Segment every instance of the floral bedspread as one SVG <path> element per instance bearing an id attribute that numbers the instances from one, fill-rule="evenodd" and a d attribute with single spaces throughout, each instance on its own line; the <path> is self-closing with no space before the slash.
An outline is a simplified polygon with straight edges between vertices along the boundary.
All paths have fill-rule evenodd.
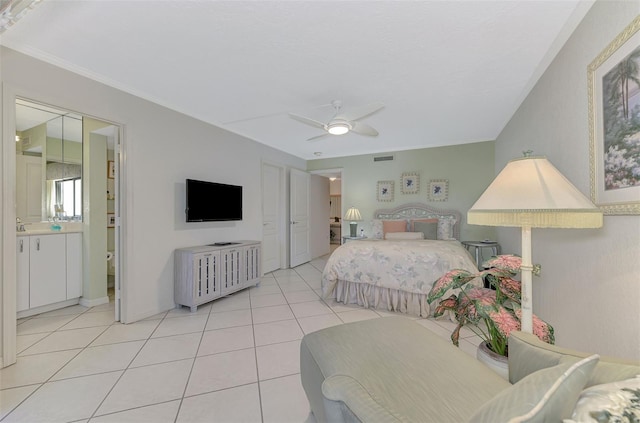
<path id="1" fill-rule="evenodd" d="M 389 240 L 363 240 L 349 242 L 336 249 L 329 259 L 322 274 L 322 290 L 324 298 L 335 297 L 334 292 L 339 281 L 371 285 L 411 293 L 426 295 L 435 281 L 441 276 L 452 269 L 464 269 L 470 272 L 476 272 L 477 268 L 470 254 L 459 241 L 422 240 L 393 241 Z"/>

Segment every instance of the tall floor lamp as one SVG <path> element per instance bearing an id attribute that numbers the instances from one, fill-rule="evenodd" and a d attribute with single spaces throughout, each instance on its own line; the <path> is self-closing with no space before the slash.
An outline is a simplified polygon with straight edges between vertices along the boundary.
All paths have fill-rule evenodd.
<path id="1" fill-rule="evenodd" d="M 532 292 L 532 267 L 531 228 L 600 228 L 603 224 L 603 213 L 575 187 L 544 157 L 523 157 L 509 162 L 466 214 L 470 224 L 493 226 L 522 227 L 522 260 L 521 273 L 522 305 L 521 331 L 533 333 Z"/>

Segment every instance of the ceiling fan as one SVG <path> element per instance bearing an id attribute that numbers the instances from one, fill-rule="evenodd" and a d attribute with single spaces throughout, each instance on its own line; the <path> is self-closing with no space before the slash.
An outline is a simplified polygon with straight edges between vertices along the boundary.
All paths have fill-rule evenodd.
<path id="1" fill-rule="evenodd" d="M 329 122 L 325 123 L 306 117 L 292 113 L 288 113 L 290 117 L 308 125 L 322 129 L 327 132 L 310 138 L 306 141 L 314 141 L 330 135 L 341 135 L 352 132 L 362 135 L 374 137 L 378 135 L 378 131 L 369 125 L 359 121 L 362 119 L 373 114 L 384 107 L 383 103 L 373 103 L 368 105 L 353 109 L 347 112 L 342 112 L 342 101 L 335 100 L 331 104 L 335 110 L 334 116 Z"/>

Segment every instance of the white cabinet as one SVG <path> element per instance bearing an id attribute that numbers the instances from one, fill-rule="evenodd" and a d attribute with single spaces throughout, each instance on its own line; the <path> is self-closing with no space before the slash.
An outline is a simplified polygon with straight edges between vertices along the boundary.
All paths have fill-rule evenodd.
<path id="1" fill-rule="evenodd" d="M 174 286 L 174 300 L 177 305 L 190 306 L 192 311 L 196 310 L 197 306 L 244 288 L 260 283 L 261 272 L 260 267 L 261 245 L 259 241 L 238 241 L 227 245 L 208 245 L 177 249 L 175 253 Z"/>
<path id="2" fill-rule="evenodd" d="M 17 311 L 20 312 L 81 297 L 82 281 L 82 233 L 70 233 L 68 234 L 51 234 L 24 236 L 17 237 Z"/>
<path id="3" fill-rule="evenodd" d="M 42 158 L 32 156 L 16 155 L 16 216 L 22 219 L 23 222 L 40 222 L 42 219 L 42 204 L 43 192 L 43 166 Z"/>

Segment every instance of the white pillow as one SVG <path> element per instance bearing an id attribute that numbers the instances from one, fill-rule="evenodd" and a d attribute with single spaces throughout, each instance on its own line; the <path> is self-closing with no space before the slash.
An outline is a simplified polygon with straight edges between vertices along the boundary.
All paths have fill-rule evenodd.
<path id="1" fill-rule="evenodd" d="M 424 232 L 388 232 L 384 235 L 386 240 L 419 240 L 424 239 Z"/>
<path id="2" fill-rule="evenodd" d="M 565 420 L 565 422 L 573 421 L 578 422 L 592 422 L 596 423 L 602 421 L 629 422 L 640 420 L 640 409 L 637 402 L 640 400 L 640 375 L 633 378 L 615 382 L 593 386 L 582 391 L 577 402 L 570 420 Z M 635 420 L 630 419 L 629 416 L 635 417 Z"/>
<path id="3" fill-rule="evenodd" d="M 383 225 L 382 220 L 377 219 L 373 219 L 371 223 L 372 230 L 371 234 L 371 238 L 374 239 L 383 239 Z"/>
<path id="4" fill-rule="evenodd" d="M 455 240 L 454 234 L 453 232 L 454 226 L 457 220 L 453 217 L 440 217 L 438 221 L 437 238 L 440 240 Z"/>

